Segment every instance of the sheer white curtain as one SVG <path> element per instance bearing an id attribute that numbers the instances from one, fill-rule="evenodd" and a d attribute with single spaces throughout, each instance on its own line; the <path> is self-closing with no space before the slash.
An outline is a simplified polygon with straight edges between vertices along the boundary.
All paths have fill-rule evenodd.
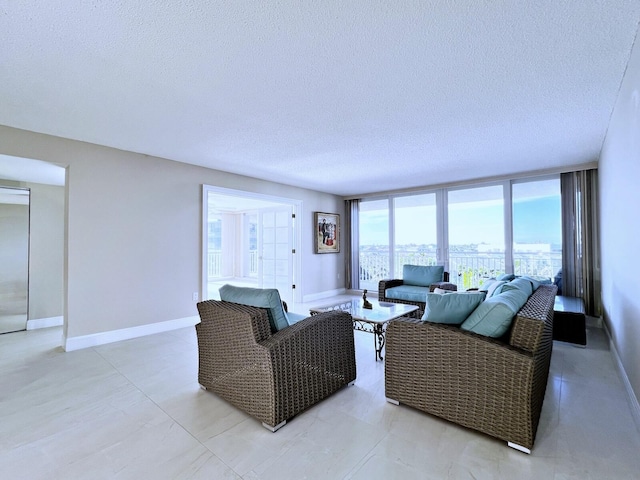
<path id="1" fill-rule="evenodd" d="M 562 291 L 563 295 L 583 298 L 587 315 L 600 316 L 601 312 L 601 288 L 598 231 L 598 212 L 597 169 L 581 171 L 561 174 L 562 214 L 563 230 Z"/>
<path id="2" fill-rule="evenodd" d="M 345 200 L 346 225 L 349 227 L 346 229 L 345 242 L 346 247 L 345 258 L 345 276 L 347 289 L 359 289 L 359 238 L 358 234 L 359 230 L 359 207 L 360 199 Z"/>

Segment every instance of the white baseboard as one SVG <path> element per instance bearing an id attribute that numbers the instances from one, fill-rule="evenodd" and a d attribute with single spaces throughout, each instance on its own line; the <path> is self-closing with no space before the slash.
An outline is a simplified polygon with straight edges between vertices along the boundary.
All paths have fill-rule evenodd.
<path id="1" fill-rule="evenodd" d="M 139 337 L 173 330 L 186 327 L 193 326 L 200 321 L 199 316 L 192 316 L 156 323 L 116 330 L 81 336 L 73 337 L 68 337 L 63 340 L 63 348 L 67 351 L 71 351 L 110 343 Z"/>
<path id="2" fill-rule="evenodd" d="M 26 330 L 32 330 L 57 326 L 62 326 L 64 321 L 63 316 L 56 316 L 58 317 L 53 317 L 34 319 L 30 319 L 27 321 Z"/>
<path id="3" fill-rule="evenodd" d="M 342 295 L 346 293 L 346 288 L 340 288 L 342 289 L 337 289 L 321 292 L 315 294 L 307 295 L 303 297 L 303 303 L 313 302 L 319 300 L 339 295 Z"/>
<path id="4" fill-rule="evenodd" d="M 636 427 L 640 430 L 640 404 L 637 398 L 627 375 L 608 328 L 606 322 L 603 322 L 604 329 L 609 339 L 610 350 L 615 364 L 617 367 L 626 389 L 630 404 L 632 415 L 636 423 Z"/>

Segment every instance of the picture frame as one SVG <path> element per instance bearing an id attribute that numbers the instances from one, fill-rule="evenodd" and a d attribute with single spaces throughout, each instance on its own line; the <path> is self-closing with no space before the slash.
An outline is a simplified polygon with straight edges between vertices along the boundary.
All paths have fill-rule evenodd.
<path id="1" fill-rule="evenodd" d="M 341 240 L 340 235 L 340 215 L 336 214 L 320 212 L 314 212 L 314 243 L 315 253 L 319 254 L 330 253 L 339 253 Z"/>

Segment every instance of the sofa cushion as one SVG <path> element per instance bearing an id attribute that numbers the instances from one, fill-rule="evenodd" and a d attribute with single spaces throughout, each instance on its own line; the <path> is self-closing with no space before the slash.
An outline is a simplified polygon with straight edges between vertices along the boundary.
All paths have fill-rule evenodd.
<path id="1" fill-rule="evenodd" d="M 519 277 L 505 284 L 502 288 L 502 292 L 512 290 L 516 290 L 514 289 L 520 290 L 525 293 L 528 297 L 532 294 L 534 289 L 533 286 L 532 281 L 521 277 Z"/>
<path id="2" fill-rule="evenodd" d="M 505 281 L 501 281 L 494 279 L 489 279 L 483 283 L 483 284 L 479 289 L 479 291 L 486 291 L 486 298 L 489 298 L 500 293 L 503 289 L 504 285 L 508 283 Z"/>
<path id="3" fill-rule="evenodd" d="M 535 276 L 530 275 L 525 277 L 535 281 L 536 281 L 541 285 L 549 285 L 553 284 L 553 280 L 549 277 L 539 276 Z"/>
<path id="4" fill-rule="evenodd" d="M 505 273 L 506 274 L 499 275 L 497 278 L 497 280 L 506 281 L 510 281 L 516 278 L 517 277 L 513 274 L 509 274 Z"/>
<path id="5" fill-rule="evenodd" d="M 425 286 L 405 285 L 398 286 L 387 289 L 386 288 L 385 297 L 391 299 L 398 299 L 416 302 L 425 302 L 426 294 L 429 293 L 429 288 Z"/>
<path id="6" fill-rule="evenodd" d="M 461 329 L 489 337 L 498 338 L 505 334 L 509 328 L 513 319 L 522 306 L 526 303 L 528 296 L 523 292 L 517 289 L 504 292 L 487 299 L 478 306 L 460 326 Z"/>
<path id="7" fill-rule="evenodd" d="M 427 287 L 436 282 L 442 282 L 444 278 L 444 266 L 429 266 L 407 265 L 403 265 L 403 283 L 408 285 L 423 286 Z"/>
<path id="8" fill-rule="evenodd" d="M 273 333 L 289 326 L 288 320 L 283 308 L 281 299 L 277 289 L 262 289 L 243 287 L 238 287 L 226 284 L 219 289 L 221 300 L 230 302 L 258 307 L 267 309 L 271 329 Z"/>
<path id="9" fill-rule="evenodd" d="M 534 291 L 544 282 L 534 277 L 528 276 L 523 276 L 519 278 L 521 278 L 525 279 L 531 282 Z M 549 282 L 551 282 L 551 280 L 549 279 L 545 279 Z"/>
<path id="10" fill-rule="evenodd" d="M 426 296 L 426 301 L 425 310 L 421 320 L 435 323 L 452 324 L 459 325 L 468 317 L 485 298 L 485 292 L 456 292 L 447 294 L 429 293 Z"/>
<path id="11" fill-rule="evenodd" d="M 289 325 L 292 325 L 306 318 L 308 318 L 308 315 L 306 315 L 295 313 L 289 312 L 285 312 L 288 322 Z"/>

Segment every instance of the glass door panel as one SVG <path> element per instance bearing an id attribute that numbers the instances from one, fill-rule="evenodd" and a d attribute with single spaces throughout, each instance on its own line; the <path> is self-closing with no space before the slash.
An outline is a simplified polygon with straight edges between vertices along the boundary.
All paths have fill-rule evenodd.
<path id="1" fill-rule="evenodd" d="M 402 278 L 402 270 L 404 264 L 421 265 L 437 265 L 437 226 L 436 197 L 435 193 L 396 197 L 393 202 L 394 208 L 394 263 L 393 267 L 394 271 L 393 278 Z"/>
<path id="2" fill-rule="evenodd" d="M 359 211 L 359 288 L 377 292 L 379 279 L 390 278 L 389 221 L 389 200 L 383 200 L 361 201 Z"/>
<path id="3" fill-rule="evenodd" d="M 560 178 L 546 180 L 516 183 L 512 184 L 513 226 L 513 242 L 514 274 L 519 275 L 537 276 L 552 279 L 561 268 L 562 264 L 562 232 Z"/>
<path id="4" fill-rule="evenodd" d="M 261 212 L 259 224 L 261 229 L 260 242 L 261 257 L 259 262 L 258 275 L 261 288 L 275 288 L 279 290 L 281 298 L 289 304 L 293 304 L 293 290 L 292 285 L 293 271 L 292 246 L 293 242 L 292 233 L 292 207 L 284 207 Z"/>
<path id="5" fill-rule="evenodd" d="M 459 291 L 480 286 L 486 278 L 497 276 L 505 272 L 505 249 L 504 202 L 503 185 L 482 187 L 448 191 L 448 257 L 450 281 L 457 284 Z"/>

